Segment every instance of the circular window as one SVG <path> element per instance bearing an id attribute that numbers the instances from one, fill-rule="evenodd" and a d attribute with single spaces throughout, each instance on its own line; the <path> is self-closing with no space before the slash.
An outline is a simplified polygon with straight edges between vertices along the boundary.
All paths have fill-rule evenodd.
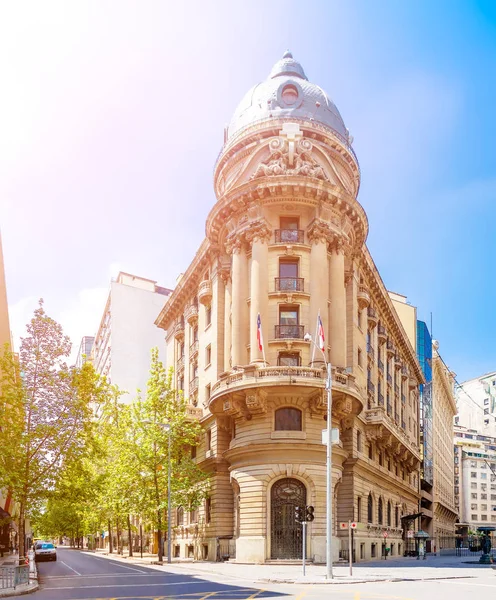
<path id="1" fill-rule="evenodd" d="M 281 95 L 283 102 L 287 105 L 291 106 L 296 104 L 299 95 L 298 90 L 295 85 L 289 84 L 283 88 Z"/>

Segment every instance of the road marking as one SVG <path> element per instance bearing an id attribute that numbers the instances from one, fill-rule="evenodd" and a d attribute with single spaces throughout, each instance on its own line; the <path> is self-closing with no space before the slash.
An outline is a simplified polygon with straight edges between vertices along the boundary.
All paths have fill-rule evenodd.
<path id="1" fill-rule="evenodd" d="M 167 586 L 182 585 L 189 585 L 202 584 L 209 583 L 204 580 L 199 581 L 186 581 L 174 582 L 164 583 L 166 582 L 158 583 L 153 583 L 147 584 L 143 583 L 129 584 L 119 584 L 118 588 L 147 587 Z M 94 589 L 109 588 L 116 587 L 116 584 L 109 585 L 93 585 L 95 586 L 88 585 L 78 586 L 77 589 Z M 56 586 L 54 587 L 43 587 L 44 590 L 71 589 L 76 589 L 73 587 L 60 587 Z"/>
<path id="2" fill-rule="evenodd" d="M 302 592 L 294 599 L 296 600 L 300 600 L 305 597 L 308 593 L 308 590 Z"/>
<path id="3" fill-rule="evenodd" d="M 148 574 L 148 571 L 145 571 L 123 565 L 119 562 L 115 561 L 111 561 L 111 559 L 103 559 L 95 557 L 93 557 L 93 559 L 98 561 L 109 563 L 114 565 L 117 566 L 144 574 Z"/>
<path id="4" fill-rule="evenodd" d="M 438 580 L 438 582 L 442 584 L 463 585 L 473 586 L 488 587 L 496 587 L 496 581 L 492 584 L 480 583 L 466 582 L 458 581 Z"/>
<path id="5" fill-rule="evenodd" d="M 255 593 L 247 597 L 246 600 L 249 600 L 255 598 L 260 594 L 266 591 L 265 589 L 260 589 L 262 590 L 259 590 Z"/>
<path id="6" fill-rule="evenodd" d="M 213 596 L 217 594 L 217 591 L 212 592 L 205 594 L 207 595 L 201 596 L 203 597 L 199 600 L 204 600 Z"/>
<path id="7" fill-rule="evenodd" d="M 356 593 L 355 591 L 354 600 L 360 600 L 360 592 L 357 591 Z"/>
<path id="8" fill-rule="evenodd" d="M 63 561 L 61 561 L 59 562 L 67 567 L 79 576 L 81 576 L 81 573 L 80 573 Z"/>

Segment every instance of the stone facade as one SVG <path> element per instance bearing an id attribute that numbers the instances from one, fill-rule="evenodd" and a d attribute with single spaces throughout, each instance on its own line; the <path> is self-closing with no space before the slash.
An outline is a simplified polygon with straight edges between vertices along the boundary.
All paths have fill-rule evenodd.
<path id="1" fill-rule="evenodd" d="M 365 243 L 368 231 L 367 217 L 357 198 L 361 175 L 350 137 L 334 104 L 318 87 L 308 82 L 301 66 L 288 53 L 274 67 L 268 80 L 250 92 L 237 110 L 213 173 L 217 201 L 207 218 L 205 240 L 155 322 L 167 332 L 167 364 L 174 367 L 176 385 L 189 398 L 192 413 L 197 410 L 206 433 L 195 451 L 198 463 L 212 473 L 211 494 L 202 509 L 187 516 L 181 508 L 175 536 L 176 555 L 210 559 L 235 553 L 237 561 L 254 562 L 301 557 L 301 527 L 294 519 L 295 505 L 312 505 L 316 518 L 308 525 L 307 555 L 317 563 L 325 560 L 326 532 L 326 448 L 322 443 L 322 431 L 326 426 L 325 363 L 321 352 L 304 335 L 309 332 L 316 340 L 316 323 L 320 314 L 325 341 L 324 356 L 332 365 L 332 425 L 340 431 L 340 441 L 333 446 L 332 474 L 334 558 L 346 550 L 347 532 L 340 529 L 340 522 L 356 521 L 355 552 L 358 561 L 380 556 L 386 538 L 392 554 L 402 553 L 405 543 L 402 517 L 419 512 L 419 465 L 418 388 L 423 379 L 418 360 Z M 264 342 L 259 347 L 258 317 Z"/>

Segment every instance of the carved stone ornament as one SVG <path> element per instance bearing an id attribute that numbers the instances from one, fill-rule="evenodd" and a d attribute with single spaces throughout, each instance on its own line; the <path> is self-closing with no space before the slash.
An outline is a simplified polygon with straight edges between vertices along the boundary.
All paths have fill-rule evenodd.
<path id="1" fill-rule="evenodd" d="M 257 220 L 250 223 L 245 231 L 245 237 L 248 243 L 254 242 L 258 240 L 263 242 L 267 242 L 271 239 L 272 232 L 270 228 L 267 223 L 263 220 Z"/>
<path id="2" fill-rule="evenodd" d="M 320 390 L 312 395 L 309 400 L 309 409 L 311 415 L 320 415 L 325 413 L 327 409 L 327 396 L 325 390 Z"/>
<path id="3" fill-rule="evenodd" d="M 325 222 L 315 218 L 309 226 L 307 232 L 309 241 L 312 243 L 324 242 L 325 243 L 332 238 L 332 232 L 330 226 Z"/>
<path id="4" fill-rule="evenodd" d="M 352 413 L 353 409 L 353 404 L 351 398 L 343 398 L 336 401 L 333 407 L 333 412 L 336 417 L 342 419 L 348 416 Z"/>
<path id="5" fill-rule="evenodd" d="M 225 244 L 226 254 L 239 254 L 242 248 L 243 244 L 243 240 L 241 236 L 237 234 L 232 234 L 227 237 Z"/>
<path id="6" fill-rule="evenodd" d="M 252 390 L 247 393 L 245 401 L 247 410 L 253 415 L 258 415 L 267 413 L 267 393 L 261 390 Z"/>
<path id="7" fill-rule="evenodd" d="M 260 163 L 251 177 L 253 179 L 265 177 L 284 175 L 302 175 L 328 181 L 330 180 L 322 167 L 315 161 L 311 155 L 313 145 L 308 139 L 300 139 L 297 141 L 292 141 L 281 137 L 270 139 L 269 146 L 270 157 L 265 161 Z"/>

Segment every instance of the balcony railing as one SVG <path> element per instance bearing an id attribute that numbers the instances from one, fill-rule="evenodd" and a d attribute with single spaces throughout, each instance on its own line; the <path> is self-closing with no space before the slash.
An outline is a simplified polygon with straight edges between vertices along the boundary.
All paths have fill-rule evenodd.
<path id="1" fill-rule="evenodd" d="M 374 354 L 374 349 L 371 344 L 367 344 L 367 352 L 369 357 L 373 360 L 374 358 L 375 352 Z"/>
<path id="2" fill-rule="evenodd" d="M 275 290 L 278 291 L 294 292 L 299 291 L 304 292 L 304 279 L 295 277 L 276 277 L 275 280 Z"/>
<path id="3" fill-rule="evenodd" d="M 379 393 L 378 396 L 378 403 L 380 406 L 384 406 L 384 397 L 382 393 Z"/>
<path id="4" fill-rule="evenodd" d="M 384 371 L 384 364 L 380 358 L 378 358 L 378 366 L 381 371 Z"/>
<path id="5" fill-rule="evenodd" d="M 392 377 L 390 373 L 388 371 L 386 378 L 387 378 L 387 382 L 392 385 Z"/>
<path id="6" fill-rule="evenodd" d="M 185 358 L 184 355 L 177 359 L 176 367 L 177 371 L 184 369 Z"/>
<path id="7" fill-rule="evenodd" d="M 199 346 L 199 341 L 197 340 L 190 345 L 189 354 L 190 352 L 190 358 L 198 354 Z"/>
<path id="8" fill-rule="evenodd" d="M 304 230 L 288 229 L 275 229 L 275 243 L 297 243 L 304 244 Z"/>
<path id="9" fill-rule="evenodd" d="M 367 382 L 367 388 L 369 392 L 373 394 L 375 391 L 375 386 L 373 382 L 369 380 Z"/>
<path id="10" fill-rule="evenodd" d="M 275 339 L 303 339 L 304 335 L 304 325 L 275 325 Z"/>
<path id="11" fill-rule="evenodd" d="M 196 377 L 189 381 L 189 393 L 191 394 L 195 392 L 198 388 L 199 383 L 199 379 L 200 378 Z"/>

